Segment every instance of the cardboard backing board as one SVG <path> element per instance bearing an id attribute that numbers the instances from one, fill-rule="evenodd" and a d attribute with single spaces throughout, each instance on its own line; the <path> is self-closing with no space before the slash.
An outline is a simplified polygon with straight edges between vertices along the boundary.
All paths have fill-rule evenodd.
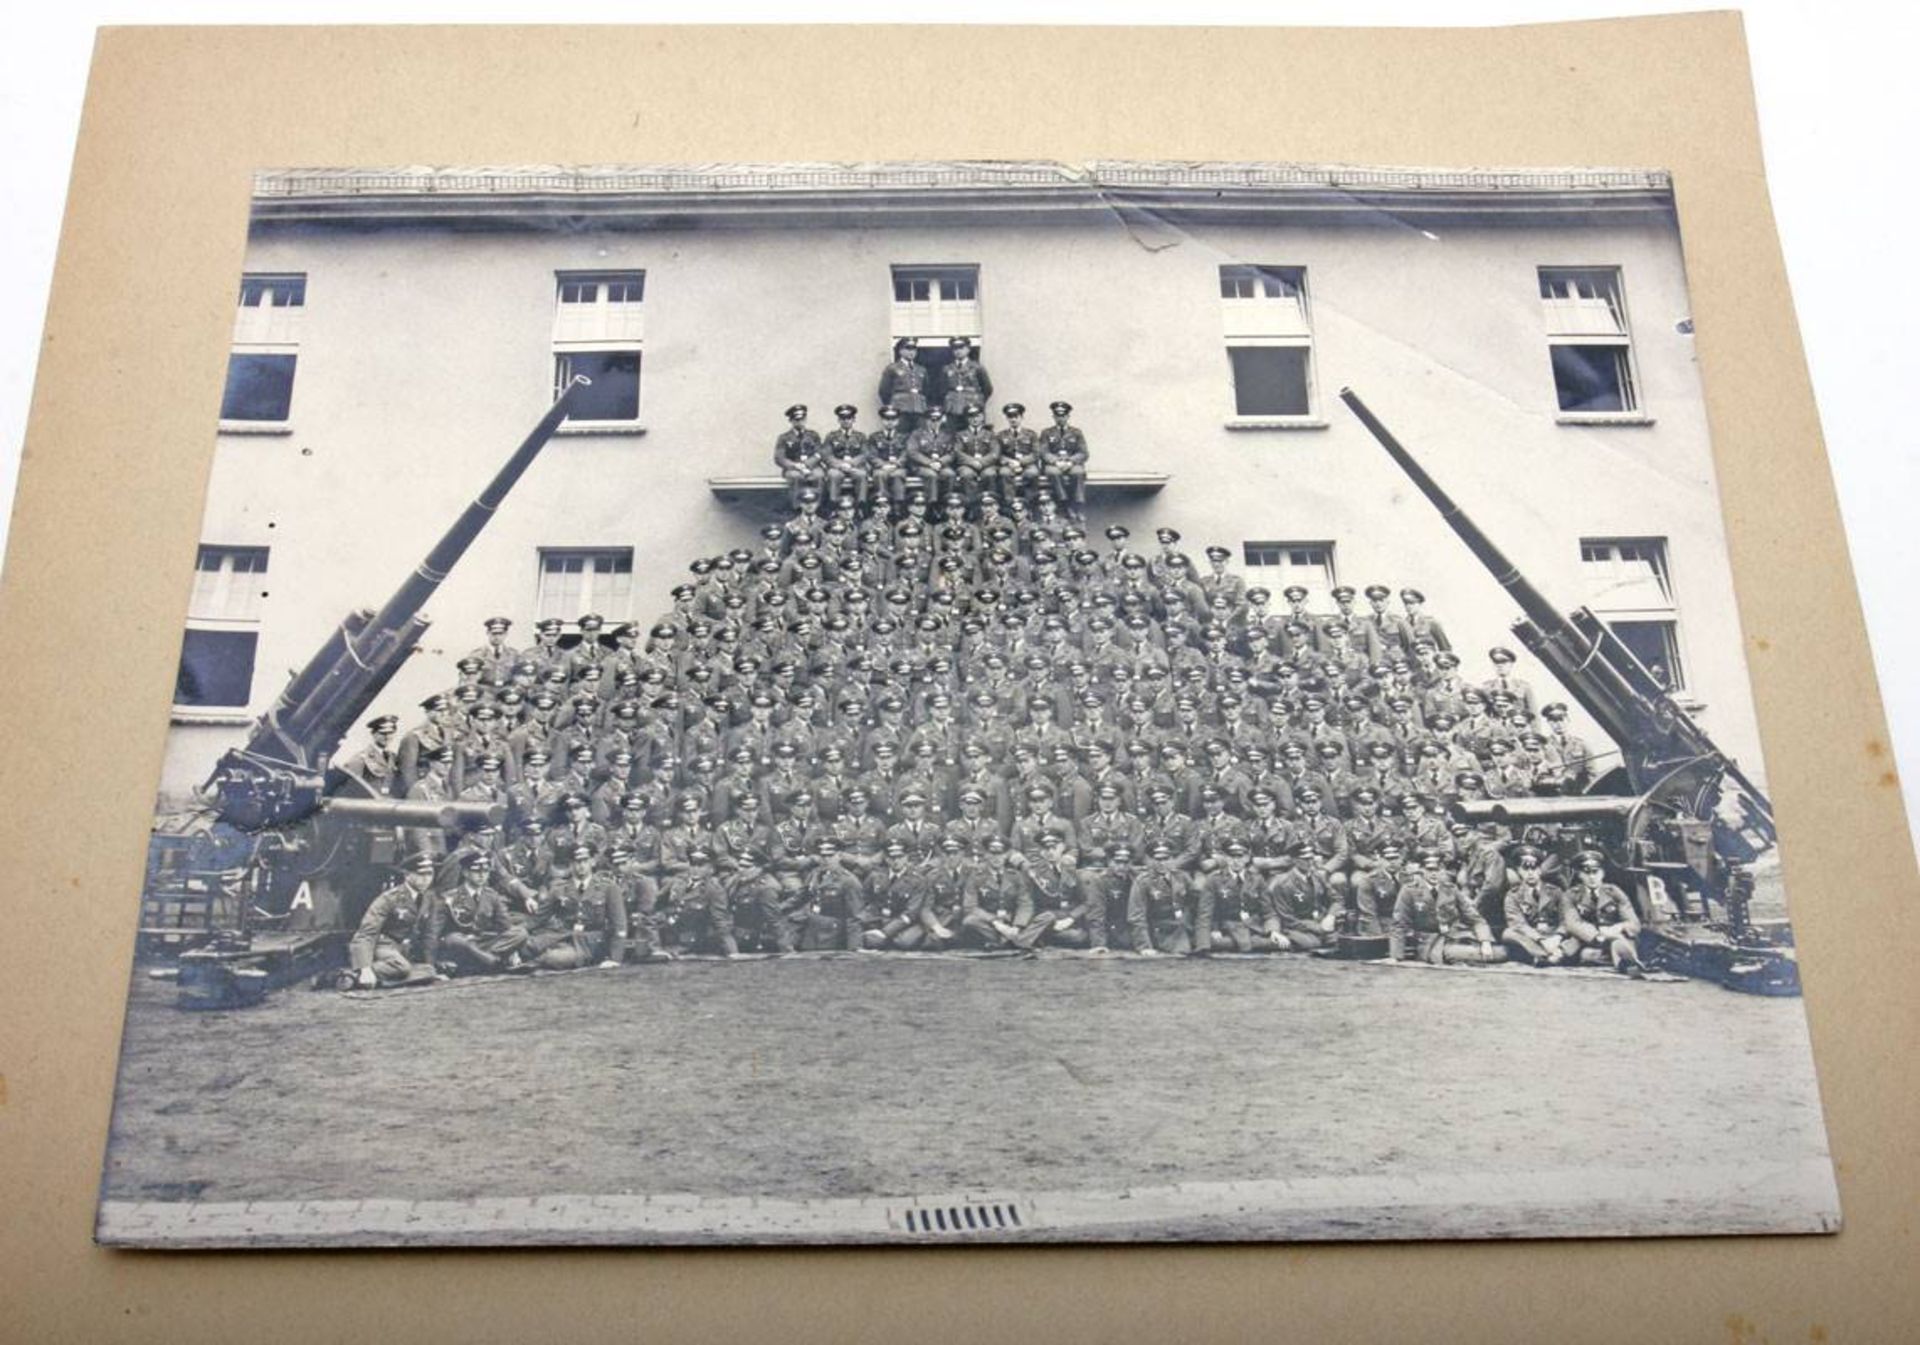
<path id="1" fill-rule="evenodd" d="M 1889 1340 L 1914 1329 L 1915 1066 L 1897 1050 L 1920 1028 L 1920 994 L 1891 935 L 1920 892 L 1768 203 L 1737 17 L 1701 15 L 1499 30 L 739 29 L 147 29 L 103 33 L 82 128 L 0 601 L 0 676 L 11 690 L 0 836 L 11 862 L 7 923 L 22 954 L 1 992 L 8 1031 L 0 1054 L 0 1160 L 13 1214 L 0 1231 L 11 1284 L 4 1336 L 88 1339 L 552 1331 L 854 1339 L 898 1328 L 973 1339 L 1284 1334 L 1463 1339 Z M 1477 165 L 1603 163 L 1672 169 L 1742 618 L 1786 853 L 1810 1019 L 1847 1225 L 1838 1237 L 1567 1244 L 925 1251 L 173 1256 L 108 1254 L 88 1242 L 134 929 L 134 902 L 224 363 L 252 169 L 272 164 L 617 162 L 948 158 L 1199 158 Z M 804 113 L 764 94 L 798 69 L 814 72 Z M 892 115 L 902 88 L 943 90 L 912 120 Z"/>

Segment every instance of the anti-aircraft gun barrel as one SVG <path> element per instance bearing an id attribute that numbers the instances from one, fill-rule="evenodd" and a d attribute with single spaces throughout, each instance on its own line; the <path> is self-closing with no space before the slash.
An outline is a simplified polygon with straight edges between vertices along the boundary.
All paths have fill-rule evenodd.
<path id="1" fill-rule="evenodd" d="M 1560 635 L 1567 626 L 1566 620 L 1409 453 L 1350 388 L 1343 388 L 1338 395 L 1420 490 L 1435 505 L 1441 515 L 1506 590 L 1529 619 L 1544 632 Z"/>
<path id="2" fill-rule="evenodd" d="M 1676 797 L 1691 783 L 1704 798 L 1723 774 L 1744 789 L 1758 818 L 1770 832 L 1773 812 L 1765 795 L 1670 696 L 1667 690 L 1597 616 L 1583 607 L 1563 616 L 1438 484 L 1349 387 L 1341 389 L 1341 399 L 1434 506 L 1448 524 L 1516 602 L 1525 616 L 1513 626 L 1516 637 L 1543 663 L 1568 692 L 1620 746 L 1633 789 L 1641 793 L 1659 787 Z"/>
<path id="3" fill-rule="evenodd" d="M 441 801 L 335 797 L 323 804 L 325 814 L 334 820 L 381 826 L 453 829 L 503 825 L 508 811 L 503 804 L 477 801 Z"/>
<path id="4" fill-rule="evenodd" d="M 311 814 L 323 798 L 327 763 L 332 753 L 419 642 L 429 623 L 421 610 L 567 416 L 578 391 L 589 383 L 585 377 L 575 377 L 509 458 L 378 611 L 363 609 L 349 614 L 258 721 L 247 744 L 224 755 L 212 778 L 224 820 L 249 829 L 295 821 Z"/>

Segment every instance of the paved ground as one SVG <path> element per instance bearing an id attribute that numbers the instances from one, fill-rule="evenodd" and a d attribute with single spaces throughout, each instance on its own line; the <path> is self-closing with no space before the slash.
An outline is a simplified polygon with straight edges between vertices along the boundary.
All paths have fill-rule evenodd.
<path id="1" fill-rule="evenodd" d="M 716 1224 L 755 1236 L 730 1210 L 761 1195 L 763 1232 L 812 1201 L 854 1202 L 807 1212 L 804 1232 L 843 1207 L 851 1235 L 882 1236 L 907 1205 L 993 1191 L 1060 1211 L 1138 1191 L 1158 1226 L 1192 1236 L 1414 1236 L 1434 1232 L 1699 1232 L 1723 1220 L 1745 1227 L 1822 1228 L 1834 1213 L 1801 1002 L 1739 996 L 1703 982 L 1632 983 L 1603 972 L 1462 971 L 1321 962 L 1296 956 L 1215 960 L 898 958 L 826 955 L 735 964 L 692 962 L 355 996 L 295 990 L 244 1012 L 182 1013 L 165 983 L 136 982 L 103 1193 L 124 1224 L 136 1202 L 196 1202 L 209 1216 L 254 1202 L 302 1202 L 339 1224 L 343 1201 L 438 1202 L 448 1240 L 513 1240 L 513 1220 L 487 1203 L 560 1195 L 603 1198 L 607 1236 L 652 1240 L 672 1240 L 668 1226 L 634 1211 L 665 1195 L 712 1201 Z M 1059 1222 L 1057 1236 L 1140 1236 L 1140 1227 L 1086 1214 Z M 1342 1215 L 1308 1226 L 1277 1207 L 1289 1204 Z M 1407 1199 L 1407 1182 L 1453 1193 L 1424 1205 Z M 1472 1191 L 1492 1213 L 1477 1221 L 1458 1214 Z M 521 1218 L 518 1236 L 569 1226 Z"/>

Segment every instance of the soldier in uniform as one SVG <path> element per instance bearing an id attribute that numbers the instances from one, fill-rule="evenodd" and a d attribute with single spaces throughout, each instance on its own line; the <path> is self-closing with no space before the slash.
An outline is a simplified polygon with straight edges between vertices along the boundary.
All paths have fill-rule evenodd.
<path id="1" fill-rule="evenodd" d="M 377 796 L 390 796 L 399 778 L 398 755 L 392 744 L 399 725 L 398 717 L 390 714 L 383 714 L 368 720 L 365 726 L 371 735 L 368 746 L 344 765 L 341 770 L 362 782 Z"/>
<path id="2" fill-rule="evenodd" d="M 951 437 L 939 426 L 937 418 L 930 418 L 908 434 L 905 456 L 910 500 L 915 491 L 925 496 L 934 510 L 943 509 L 951 495 L 955 480 Z"/>
<path id="3" fill-rule="evenodd" d="M 424 772 L 421 759 L 424 753 L 433 749 L 451 749 L 455 736 L 453 729 L 456 712 L 453 700 L 447 693 L 436 692 L 423 699 L 419 707 L 427 713 L 426 721 L 403 737 L 398 754 L 398 777 L 397 793 L 403 798 Z"/>
<path id="4" fill-rule="evenodd" d="M 1006 425 L 997 435 L 996 469 L 994 483 L 1000 500 L 1024 499 L 1029 495 L 1037 480 L 1040 467 L 1038 435 L 1022 423 L 1027 409 L 1020 402 L 1008 402 L 1001 409 Z"/>
<path id="5" fill-rule="evenodd" d="M 349 945 L 349 964 L 359 988 L 372 988 L 430 981 L 436 976 L 430 964 L 413 962 L 412 953 L 423 937 L 433 901 L 432 886 L 438 862 L 436 853 L 416 850 L 403 863 L 401 881 L 382 890 L 367 908 Z"/>
<path id="6" fill-rule="evenodd" d="M 557 849 L 563 846 L 571 850 L 591 853 L 596 856 L 604 852 L 608 844 L 607 828 L 592 819 L 590 801 L 584 794 L 573 792 L 564 796 L 561 801 L 562 818 L 553 826 L 549 839 L 551 847 Z"/>
<path id="7" fill-rule="evenodd" d="M 905 845 L 888 841 L 878 865 L 867 875 L 862 940 L 865 947 L 910 950 L 926 947 L 942 947 L 951 942 L 956 934 L 939 919 L 934 909 L 932 878 L 926 868 L 910 863 Z"/>
<path id="8" fill-rule="evenodd" d="M 882 427 L 866 440 L 866 460 L 868 479 L 868 498 L 876 507 L 883 498 L 892 512 L 898 513 L 905 499 L 907 475 L 906 455 L 909 431 L 902 427 L 903 414 L 892 406 L 883 406 L 879 413 Z"/>
<path id="9" fill-rule="evenodd" d="M 883 372 L 878 389 L 883 417 L 886 410 L 892 410 L 899 419 L 901 431 L 906 434 L 918 427 L 929 409 L 927 393 L 927 369 L 918 363 L 918 341 L 911 337 L 904 337 L 894 343 L 892 361 Z"/>
<path id="10" fill-rule="evenodd" d="M 1560 761 L 1564 779 L 1563 792 L 1576 793 L 1583 791 L 1591 776 L 1592 755 L 1585 742 L 1567 730 L 1568 708 L 1563 702 L 1553 702 L 1541 707 L 1540 716 L 1547 726 L 1545 748 Z"/>
<path id="11" fill-rule="evenodd" d="M 988 948 L 1007 948 L 1033 918 L 1031 886 L 1021 872 L 1025 857 L 1010 851 L 1006 840 L 996 836 L 988 839 L 984 856 L 967 871 L 962 888 L 960 930 Z"/>
<path id="12" fill-rule="evenodd" d="M 1389 931 L 1389 957 L 1396 962 L 1410 956 L 1436 964 L 1484 964 L 1506 960 L 1504 951 L 1495 945 L 1487 922 L 1447 875 L 1445 855 L 1429 849 L 1421 858 L 1419 871 L 1400 883 Z"/>
<path id="13" fill-rule="evenodd" d="M 1581 960 L 1595 960 L 1603 954 L 1617 971 L 1637 979 L 1646 973 L 1636 947 L 1642 925 L 1638 914 L 1624 890 L 1606 881 L 1604 857 L 1596 850 L 1583 850 L 1574 857 L 1574 885 L 1565 894 L 1563 927 L 1570 940 L 1568 957 L 1585 954 Z"/>
<path id="14" fill-rule="evenodd" d="M 983 408 L 975 404 L 966 411 L 964 425 L 953 438 L 953 471 L 962 502 L 969 509 L 977 507 L 984 493 L 990 491 L 999 477 L 999 444 L 995 433 L 985 425 Z"/>
<path id="15" fill-rule="evenodd" d="M 1392 613 L 1387 605 L 1393 593 L 1385 584 L 1373 584 L 1366 587 L 1365 594 L 1371 611 L 1358 619 L 1367 628 L 1376 658 L 1411 657 L 1414 636 L 1406 618 Z"/>
<path id="16" fill-rule="evenodd" d="M 629 953 L 636 961 L 671 960 L 673 955 L 661 946 L 660 933 L 661 896 L 658 882 L 650 870 L 657 862 L 657 851 L 642 850 L 622 839 L 614 839 L 608 849 L 608 874 L 627 913 L 630 943 Z"/>
<path id="17" fill-rule="evenodd" d="M 1299 837 L 1308 843 L 1308 876 L 1313 884 L 1326 892 L 1328 902 L 1333 909 L 1345 912 L 1353 910 L 1350 903 L 1351 879 L 1348 871 L 1352 845 L 1343 822 L 1323 812 L 1325 802 L 1321 789 L 1307 785 L 1295 795 L 1300 815 L 1297 823 Z"/>
<path id="18" fill-rule="evenodd" d="M 818 492 L 824 483 L 823 447 L 819 434 L 806 426 L 808 408 L 803 404 L 794 404 L 785 410 L 790 427 L 776 438 L 773 461 L 788 485 L 789 505 L 797 507 L 803 491 Z"/>
<path id="19" fill-rule="evenodd" d="M 1164 953 L 1184 956 L 1193 950 L 1188 919 L 1193 895 L 1186 875 L 1177 867 L 1176 853 L 1167 839 L 1158 836 L 1148 842 L 1145 867 L 1134 877 L 1127 904 L 1127 924 L 1133 949 L 1139 956 L 1154 956 Z"/>
<path id="20" fill-rule="evenodd" d="M 1521 845 L 1514 854 L 1515 866 L 1504 894 L 1504 926 L 1500 937 L 1513 959 L 1537 966 L 1561 965 L 1578 946 L 1570 944 L 1565 932 L 1566 894 L 1562 889 L 1544 879 L 1544 852 L 1531 845 Z"/>
<path id="21" fill-rule="evenodd" d="M 519 902 L 523 910 L 538 900 L 532 888 L 495 867 L 495 858 L 488 850 L 475 847 L 462 852 L 459 884 L 438 894 L 429 911 L 424 938 L 424 961 L 429 967 L 440 968 L 443 953 L 458 971 L 486 974 L 527 968 L 520 951 L 530 937 L 526 928 L 514 920 L 502 887 Z"/>
<path id="22" fill-rule="evenodd" d="M 1076 519 L 1084 517 L 1087 467 L 1090 454 L 1085 434 L 1069 422 L 1073 406 L 1065 400 L 1055 400 L 1049 404 L 1055 422 L 1040 433 L 1038 444 L 1039 458 L 1039 485 Z"/>
<path id="23" fill-rule="evenodd" d="M 1037 855 L 1021 866 L 1034 894 L 1032 916 L 1011 939 L 1014 945 L 1031 951 L 1045 944 L 1084 949 L 1100 954 L 1107 951 L 1105 898 L 1084 884 L 1063 835 L 1058 831 L 1047 831 Z"/>
<path id="24" fill-rule="evenodd" d="M 1285 951 L 1294 946 L 1283 931 L 1266 881 L 1250 862 L 1251 849 L 1244 838 L 1235 836 L 1226 842 L 1217 866 L 1197 880 L 1192 952 L 1198 956 L 1226 950 L 1247 953 L 1261 946 Z"/>
<path id="25" fill-rule="evenodd" d="M 1424 611 L 1425 595 L 1416 588 L 1403 588 L 1399 594 L 1405 615 L 1404 620 L 1409 652 L 1424 642 L 1438 652 L 1451 650 L 1450 642 L 1439 621 Z"/>
<path id="26" fill-rule="evenodd" d="M 830 835 L 822 834 L 815 843 L 815 865 L 805 878 L 804 895 L 799 913 L 801 924 L 799 946 L 802 951 L 844 950 L 849 951 L 871 951 L 864 942 L 864 894 L 860 880 L 841 863 L 838 842 Z"/>
<path id="27" fill-rule="evenodd" d="M 1465 895 L 1497 935 L 1504 919 L 1506 887 L 1508 880 L 1506 849 L 1509 837 L 1500 822 L 1488 820 L 1479 824 L 1460 866 L 1460 883 Z"/>
<path id="28" fill-rule="evenodd" d="M 951 358 L 944 372 L 944 411 L 950 428 L 956 429 L 967 423 L 972 411 L 983 410 L 994 388 L 991 379 L 984 367 L 976 361 L 974 346 L 968 338 L 955 336 L 948 341 Z"/>
<path id="29" fill-rule="evenodd" d="M 761 820 L 761 800 L 753 793 L 744 793 L 735 802 L 737 814 L 713 828 L 717 839 L 714 856 L 718 877 L 725 886 L 737 931 L 743 914 L 751 913 L 761 932 L 778 953 L 794 951 L 794 930 L 783 909 L 781 884 L 774 874 L 775 835 Z"/>
<path id="30" fill-rule="evenodd" d="M 406 792 L 408 801 L 435 803 L 449 802 L 454 796 L 449 777 L 451 749 L 445 745 L 423 748 L 416 755 L 420 775 Z M 409 849 L 424 851 L 436 857 L 446 854 L 446 835 L 439 826 L 429 826 L 402 828 L 402 844 Z"/>
<path id="31" fill-rule="evenodd" d="M 530 922 L 526 952 L 542 970 L 570 970 L 597 964 L 603 968 L 618 967 L 625 957 L 628 934 L 627 908 L 618 883 L 609 876 L 597 874 L 594 852 L 585 848 L 576 849 L 562 842 L 553 849 L 551 877 Z"/>
<path id="32" fill-rule="evenodd" d="M 700 839 L 689 842 L 676 858 L 674 875 L 666 889 L 671 903 L 668 919 L 668 929 L 684 951 L 697 951 L 704 947 L 716 948 L 729 960 L 741 955 L 725 883 L 715 874 L 711 832 Z"/>
<path id="33" fill-rule="evenodd" d="M 853 427 L 858 411 L 854 404 L 841 404 L 834 409 L 838 427 L 826 435 L 824 442 L 826 492 L 836 512 L 844 512 L 850 502 L 856 510 L 864 511 L 868 501 L 869 474 L 867 462 L 867 436 Z"/>
<path id="34" fill-rule="evenodd" d="M 1209 545 L 1205 552 L 1209 562 L 1209 573 L 1198 577 L 1197 583 L 1210 608 L 1216 597 L 1225 599 L 1230 610 L 1238 611 L 1244 603 L 1247 585 L 1243 577 L 1228 570 L 1226 565 L 1232 554 L 1225 546 Z M 1205 613 L 1195 613 L 1204 618 Z"/>
<path id="35" fill-rule="evenodd" d="M 467 656 L 480 661 L 484 680 L 503 684 L 509 680 L 514 666 L 520 659 L 520 652 L 506 645 L 506 636 L 512 625 L 511 619 L 504 616 L 491 616 L 483 623 L 486 634 L 486 642 Z"/>
<path id="36" fill-rule="evenodd" d="M 1511 650 L 1503 646 L 1496 646 L 1490 650 L 1488 656 L 1494 667 L 1494 675 L 1483 684 L 1481 691 L 1490 698 L 1496 693 L 1505 693 L 1531 719 L 1536 713 L 1533 691 L 1528 683 L 1512 673 L 1516 658 Z"/>

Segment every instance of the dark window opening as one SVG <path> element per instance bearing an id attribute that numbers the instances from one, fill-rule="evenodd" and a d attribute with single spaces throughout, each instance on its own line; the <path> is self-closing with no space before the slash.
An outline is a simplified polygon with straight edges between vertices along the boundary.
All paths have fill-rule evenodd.
<path id="1" fill-rule="evenodd" d="M 1309 350 L 1303 346 L 1229 346 L 1228 351 L 1232 365 L 1236 414 L 1243 416 L 1303 416 L 1309 414 L 1308 367 Z"/>
<path id="2" fill-rule="evenodd" d="M 250 354 L 234 353 L 230 357 L 221 413 L 221 419 L 239 421 L 279 422 L 288 420 L 297 356 L 290 354 Z"/>
<path id="3" fill-rule="evenodd" d="M 1679 660 L 1676 623 L 1671 621 L 1621 621 L 1607 621 L 1608 628 L 1632 653 L 1661 686 L 1670 692 L 1682 691 L 1685 686 L 1684 673 Z"/>
<path id="4" fill-rule="evenodd" d="M 243 708 L 249 703 L 258 632 L 192 629 L 185 632 L 173 703 L 184 707 Z"/>
<path id="5" fill-rule="evenodd" d="M 637 351 L 592 351 L 561 354 L 556 357 L 556 396 L 575 375 L 585 375 L 592 383 L 577 396 L 568 419 L 582 421 L 634 421 L 638 419 L 641 366 L 641 354 Z"/>
<path id="6" fill-rule="evenodd" d="M 1562 412 L 1624 412 L 1636 409 L 1627 347 L 1615 344 L 1597 345 L 1553 344 L 1550 349 L 1559 405 Z"/>

